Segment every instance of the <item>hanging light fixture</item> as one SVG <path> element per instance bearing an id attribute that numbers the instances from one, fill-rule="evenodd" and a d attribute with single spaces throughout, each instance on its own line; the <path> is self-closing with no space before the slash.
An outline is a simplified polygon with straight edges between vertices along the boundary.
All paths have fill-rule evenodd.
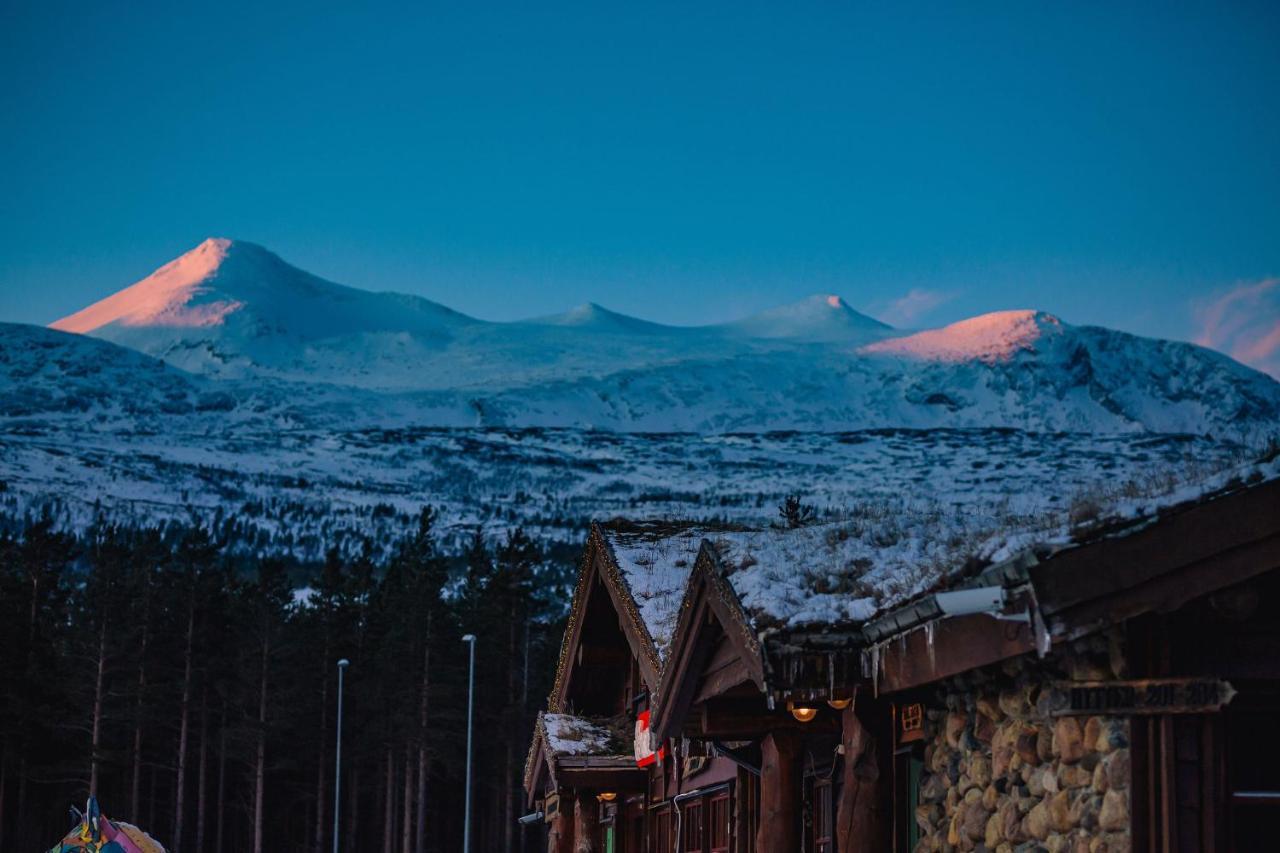
<path id="1" fill-rule="evenodd" d="M 801 723 L 806 723 L 812 721 L 816 716 L 818 712 L 818 708 L 813 704 L 808 702 L 797 702 L 789 699 L 786 706 L 794 718 Z"/>
<path id="2" fill-rule="evenodd" d="M 611 802 L 615 800 L 617 796 L 616 792 L 601 792 L 598 796 L 598 800 L 605 802 Z"/>
<path id="3" fill-rule="evenodd" d="M 851 698 L 846 697 L 844 698 L 829 698 L 826 703 L 832 708 L 836 710 L 843 710 L 849 707 L 852 701 Z"/>

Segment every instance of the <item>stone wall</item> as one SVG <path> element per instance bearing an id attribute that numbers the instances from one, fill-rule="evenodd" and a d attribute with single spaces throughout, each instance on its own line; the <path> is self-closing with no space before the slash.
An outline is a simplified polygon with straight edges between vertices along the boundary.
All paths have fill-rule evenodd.
<path id="1" fill-rule="evenodd" d="M 945 681 L 927 712 L 926 743 L 916 819 L 922 831 L 917 851 L 992 851 L 996 853 L 1031 853 L 1035 851 L 1082 853 L 1113 853 L 1130 850 L 1129 790 L 1130 768 L 1128 719 L 1112 717 L 1052 717 L 1047 714 L 1047 683 L 1054 680 L 1104 678 L 1120 676 L 1109 662 L 1118 658 L 1104 640 L 1043 661 L 1028 656 Z"/>

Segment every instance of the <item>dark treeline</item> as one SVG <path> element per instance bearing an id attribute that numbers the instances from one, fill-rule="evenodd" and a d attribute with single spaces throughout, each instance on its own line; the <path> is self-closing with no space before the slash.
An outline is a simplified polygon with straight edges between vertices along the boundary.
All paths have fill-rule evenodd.
<path id="1" fill-rule="evenodd" d="M 107 815 L 138 824 L 175 853 L 330 850 L 332 846 L 337 660 L 347 657 L 341 810 L 343 850 L 406 853 L 461 849 L 467 693 L 466 631 L 477 635 L 473 851 L 522 851 L 520 782 L 532 721 L 552 678 L 564 605 L 558 585 L 538 584 L 539 548 L 519 530 L 490 541 L 478 532 L 463 555 L 440 553 L 430 511 L 384 562 L 331 555 L 322 566 L 300 566 L 281 559 L 234 556 L 204 529 L 98 527 L 74 537 L 41 521 L 0 539 L 0 850 L 45 850 L 69 828 L 68 806 L 95 791 Z M 313 590 L 305 607 L 295 603 L 294 588 L 304 584 Z"/>

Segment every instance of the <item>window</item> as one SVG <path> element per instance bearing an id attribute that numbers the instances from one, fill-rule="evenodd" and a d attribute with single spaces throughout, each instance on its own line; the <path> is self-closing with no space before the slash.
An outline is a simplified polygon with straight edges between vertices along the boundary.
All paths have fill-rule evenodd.
<path id="1" fill-rule="evenodd" d="M 645 824 L 643 812 L 630 815 L 627 824 L 627 831 L 623 845 L 624 853 L 646 853 L 645 840 Z"/>
<path id="2" fill-rule="evenodd" d="M 1271 697 L 1271 707 L 1242 690 L 1243 695 L 1226 709 L 1227 761 L 1227 780 L 1229 788 L 1228 817 L 1234 850 L 1241 851 L 1263 849 L 1272 835 L 1272 830 L 1280 814 L 1280 749 L 1274 736 L 1275 721 L 1280 718 L 1280 697 Z"/>
<path id="3" fill-rule="evenodd" d="M 651 853 L 672 853 L 672 835 L 671 810 L 669 805 L 664 805 L 652 811 L 652 823 L 653 831 L 651 837 Z"/>
<path id="4" fill-rule="evenodd" d="M 709 853 L 729 853 L 731 836 L 730 825 L 731 815 L 729 791 L 724 791 L 711 797 L 709 805 L 708 833 L 709 837 Z"/>
<path id="5" fill-rule="evenodd" d="M 698 799 L 685 802 L 682 809 L 683 853 L 706 853 L 705 839 L 704 810 L 704 799 Z"/>
<path id="6" fill-rule="evenodd" d="M 813 853 L 834 853 L 834 844 L 832 836 L 832 787 L 830 779 L 819 779 L 814 781 L 813 792 L 813 809 L 812 813 L 813 829 Z"/>
<path id="7" fill-rule="evenodd" d="M 894 755 L 893 781 L 894 791 L 894 825 L 895 849 L 901 853 L 909 853 L 915 849 L 920 837 L 920 829 L 915 817 L 916 809 L 919 804 L 919 791 L 923 769 L 922 750 L 918 743 L 897 749 Z"/>

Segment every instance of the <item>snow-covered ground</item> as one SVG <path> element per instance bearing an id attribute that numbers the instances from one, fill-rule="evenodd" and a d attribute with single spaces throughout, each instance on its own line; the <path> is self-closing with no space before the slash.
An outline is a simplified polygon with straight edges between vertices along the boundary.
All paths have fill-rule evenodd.
<path id="1" fill-rule="evenodd" d="M 234 516 L 248 542 L 318 558 L 330 543 L 358 547 L 365 535 L 385 544 L 424 504 L 436 505 L 459 540 L 477 523 L 496 533 L 519 523 L 545 539 L 579 540 L 590 518 L 710 518 L 759 525 L 777 520 L 777 506 L 786 494 L 797 493 L 825 512 L 913 499 L 998 506 L 1017 514 L 1045 502 L 1064 505 L 1106 484 L 1231 463 L 1244 449 L 1192 436 L 1037 434 L 1006 430 L 890 430 L 842 433 L 686 434 L 645 435 L 573 430 L 350 430 L 228 423 L 225 430 L 102 429 L 61 419 L 18 418 L 0 422 L 0 507 L 19 514 L 50 511 L 67 526 L 82 527 L 96 515 L 221 522 Z"/>

